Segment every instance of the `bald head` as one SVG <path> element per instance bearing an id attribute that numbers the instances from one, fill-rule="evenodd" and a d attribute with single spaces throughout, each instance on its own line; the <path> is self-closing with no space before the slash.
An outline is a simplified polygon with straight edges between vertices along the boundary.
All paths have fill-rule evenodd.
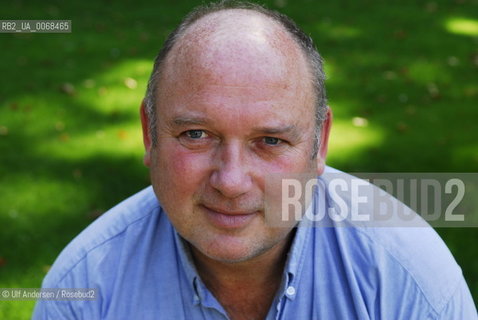
<path id="1" fill-rule="evenodd" d="M 301 49 L 283 27 L 270 18 L 253 11 L 241 9 L 231 9 L 213 13 L 200 19 L 190 26 L 178 40 L 165 61 L 159 82 L 157 97 L 161 100 L 160 96 L 166 94 L 173 87 L 182 85 L 186 86 L 185 90 L 193 91 L 199 88 L 192 88 L 203 83 L 233 86 L 255 86 L 267 82 L 270 86 L 291 87 L 297 87 L 302 83 L 290 83 L 289 79 L 303 79 L 309 89 L 302 94 L 308 94 L 314 99 L 311 73 Z M 202 81 L 189 81 L 192 77 Z"/>
<path id="2" fill-rule="evenodd" d="M 205 7 L 201 7 L 190 13 L 173 33 L 169 36 L 157 58 L 148 86 L 146 100 L 146 110 L 149 116 L 152 142 L 155 146 L 157 109 L 162 104 L 159 100 L 167 96 L 170 85 L 181 86 L 192 85 L 187 81 L 187 77 L 199 77 L 211 83 L 234 86 L 254 86 L 256 82 L 267 81 L 272 85 L 283 86 L 298 86 L 303 84 L 296 84 L 285 81 L 289 78 L 300 79 L 308 83 L 306 92 L 299 92 L 299 94 L 309 94 L 316 105 L 317 130 L 319 133 L 326 107 L 324 81 L 321 59 L 311 40 L 287 17 L 254 4 L 223 1 Z M 167 80 L 175 79 L 174 84 Z M 184 88 L 191 91 L 195 88 Z M 193 85 L 201 85 L 197 81 Z"/>

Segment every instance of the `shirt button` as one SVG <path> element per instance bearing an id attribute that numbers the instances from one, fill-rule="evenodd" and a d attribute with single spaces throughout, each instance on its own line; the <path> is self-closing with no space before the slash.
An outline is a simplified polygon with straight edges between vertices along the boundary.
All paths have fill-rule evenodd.
<path id="1" fill-rule="evenodd" d="M 289 286 L 286 290 L 286 294 L 290 296 L 291 296 L 295 295 L 296 291 L 294 287 L 293 286 Z"/>

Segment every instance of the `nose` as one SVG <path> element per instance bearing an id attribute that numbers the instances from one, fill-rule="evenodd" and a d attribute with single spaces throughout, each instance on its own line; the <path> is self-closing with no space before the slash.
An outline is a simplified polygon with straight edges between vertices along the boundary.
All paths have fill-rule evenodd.
<path id="1" fill-rule="evenodd" d="M 224 196 L 228 198 L 236 198 L 248 192 L 252 186 L 252 178 L 246 152 L 240 145 L 229 144 L 227 145 L 223 145 L 217 150 L 214 169 L 210 177 L 210 183 L 212 187 L 218 191 Z"/>

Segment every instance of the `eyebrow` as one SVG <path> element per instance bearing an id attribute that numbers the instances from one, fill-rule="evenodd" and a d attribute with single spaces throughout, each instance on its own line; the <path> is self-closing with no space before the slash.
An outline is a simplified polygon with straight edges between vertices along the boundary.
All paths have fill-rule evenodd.
<path id="1" fill-rule="evenodd" d="M 279 134 L 290 133 L 294 133 L 297 131 L 297 127 L 294 125 L 288 125 L 290 126 L 285 126 L 271 127 L 267 126 L 254 128 L 253 131 L 258 132 L 269 134 Z"/>
<path id="2" fill-rule="evenodd" d="M 176 125 L 177 126 L 199 125 L 206 125 L 210 123 L 210 122 L 207 118 L 201 117 L 188 117 L 180 116 L 173 119 L 172 120 L 172 124 Z"/>

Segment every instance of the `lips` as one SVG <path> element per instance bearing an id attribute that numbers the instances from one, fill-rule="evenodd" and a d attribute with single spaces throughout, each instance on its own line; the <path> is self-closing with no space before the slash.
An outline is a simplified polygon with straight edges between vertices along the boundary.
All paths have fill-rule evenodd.
<path id="1" fill-rule="evenodd" d="M 259 211 L 247 211 L 243 210 L 237 211 L 230 211 L 217 208 L 212 208 L 204 205 L 200 205 L 205 213 L 207 218 L 211 224 L 218 228 L 225 229 L 240 229 L 246 227 L 259 213 Z"/>

